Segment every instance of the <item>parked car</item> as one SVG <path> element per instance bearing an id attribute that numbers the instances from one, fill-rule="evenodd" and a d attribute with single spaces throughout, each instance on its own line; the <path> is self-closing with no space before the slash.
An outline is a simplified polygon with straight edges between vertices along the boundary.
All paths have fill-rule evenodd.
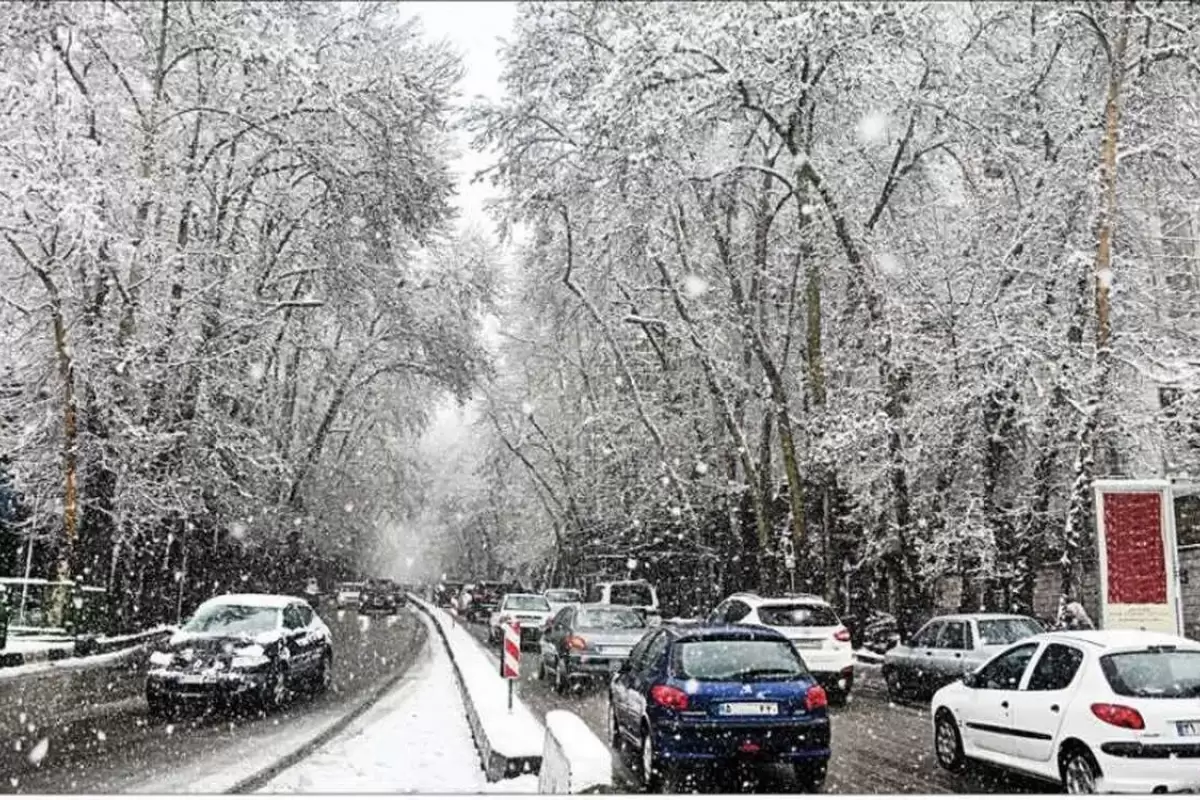
<path id="1" fill-rule="evenodd" d="M 521 625 L 521 646 L 538 641 L 550 616 L 550 607 L 543 595 L 533 594 L 505 594 L 489 621 L 489 643 L 500 643 L 504 636 L 501 626 L 515 621 Z"/>
<path id="2" fill-rule="evenodd" d="M 972 759 L 1054 781 L 1071 794 L 1103 792 L 1142 794 L 1200 791 L 1200 643 L 1176 636 L 1143 631 L 1111 630 L 1044 633 L 1004 649 L 978 670 L 935 693 L 931 705 L 936 756 L 941 767 L 958 772 Z"/>
<path id="3" fill-rule="evenodd" d="M 583 596 L 581 592 L 575 589 L 563 588 L 552 588 L 544 591 L 543 593 L 551 607 L 552 614 L 556 614 L 563 608 L 568 605 L 579 604 L 583 602 Z"/>
<path id="4" fill-rule="evenodd" d="M 1008 614 L 983 613 L 947 615 L 932 618 L 908 641 L 887 652 L 882 669 L 889 695 L 894 700 L 925 696 L 973 671 L 1008 646 L 1020 640 L 1043 632 L 1042 624 L 1030 617 Z"/>
<path id="5" fill-rule="evenodd" d="M 592 586 L 587 595 L 586 602 L 609 605 L 623 605 L 632 607 L 644 615 L 649 625 L 656 625 L 662 621 L 657 590 L 652 584 L 644 580 L 628 580 L 596 583 Z"/>
<path id="6" fill-rule="evenodd" d="M 455 580 L 443 580 L 434 587 L 432 594 L 431 602 L 436 606 L 444 608 L 455 606 L 465 584 L 464 582 Z"/>
<path id="7" fill-rule="evenodd" d="M 555 691 L 564 694 L 573 678 L 580 677 L 609 679 L 628 658 L 633 645 L 645 634 L 647 627 L 644 617 L 629 607 L 593 604 L 563 606 L 547 623 L 541 638 L 541 656 L 538 669 L 538 679 L 552 678 Z"/>
<path id="8" fill-rule="evenodd" d="M 360 582 L 348 582 L 339 584 L 335 598 L 336 609 L 341 610 L 349 608 L 357 609 L 361 606 L 362 592 L 364 584 Z"/>
<path id="9" fill-rule="evenodd" d="M 389 579 L 372 579 L 365 582 L 361 591 L 359 606 L 361 611 L 365 613 L 374 612 L 381 612 L 389 614 L 394 614 L 398 613 L 401 602 L 399 589 L 394 582 Z"/>
<path id="10" fill-rule="evenodd" d="M 507 593 L 520 593 L 520 589 L 504 582 L 498 581 L 483 581 L 471 587 L 471 602 L 465 611 L 465 615 L 468 621 L 483 623 L 488 621 L 497 608 L 502 597 Z"/>
<path id="11" fill-rule="evenodd" d="M 614 752 L 630 747 L 640 754 L 642 778 L 648 788 L 672 790 L 682 769 L 703 764 L 720 765 L 744 760 L 772 760 L 792 764 L 799 784 L 812 789 L 823 783 L 830 754 L 830 728 L 825 691 L 806 668 L 794 646 L 781 633 L 755 626 L 663 626 L 644 635 L 609 686 L 609 735 Z"/>
<path id="12" fill-rule="evenodd" d="M 209 706 L 250 701 L 270 707 L 282 706 L 294 691 L 306 688 L 317 691 L 327 689 L 332 682 L 334 649 L 330 630 L 307 602 L 299 598 L 279 595 L 236 594 L 219 596 L 204 602 L 162 649 L 152 653 L 144 691 L 151 714 L 160 716 L 178 705 L 193 703 Z"/>
<path id="13" fill-rule="evenodd" d="M 831 702 L 838 704 L 845 702 L 852 689 L 854 677 L 854 657 L 848 629 L 843 625 L 831 605 L 816 595 L 804 595 L 764 598 L 752 593 L 740 593 L 731 596 L 716 607 L 706 620 L 710 624 L 744 624 L 763 625 L 781 633 L 798 649 L 807 668 L 825 688 Z"/>

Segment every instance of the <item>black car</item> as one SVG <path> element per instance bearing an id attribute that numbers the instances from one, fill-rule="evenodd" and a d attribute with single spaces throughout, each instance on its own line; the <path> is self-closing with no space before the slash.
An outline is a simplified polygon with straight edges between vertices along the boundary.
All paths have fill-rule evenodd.
<path id="1" fill-rule="evenodd" d="M 161 715 L 178 706 L 193 704 L 211 708 L 248 702 L 268 707 L 282 707 L 296 690 L 322 691 L 328 688 L 333 679 L 333 648 L 331 632 L 308 603 L 299 598 L 279 595 L 224 595 L 205 601 L 163 648 L 151 654 L 145 694 L 152 715 Z"/>
<path id="2" fill-rule="evenodd" d="M 400 590 L 393 581 L 386 579 L 373 579 L 367 581 L 361 591 L 359 609 L 362 613 L 381 612 L 392 614 L 398 613 L 401 602 Z"/>

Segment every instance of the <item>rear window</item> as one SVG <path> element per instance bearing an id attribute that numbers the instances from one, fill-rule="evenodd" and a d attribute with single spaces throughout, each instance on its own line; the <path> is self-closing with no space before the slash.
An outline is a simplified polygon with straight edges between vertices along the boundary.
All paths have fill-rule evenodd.
<path id="1" fill-rule="evenodd" d="M 1200 697 L 1200 650 L 1148 650 L 1103 656 L 1100 660 L 1103 673 L 1114 692 L 1122 696 L 1167 698 L 1174 699 Z"/>
<path id="2" fill-rule="evenodd" d="M 834 610 L 826 605 L 795 603 L 797 604 L 760 606 L 757 612 L 762 623 L 769 626 L 790 627 L 826 627 L 839 626 L 840 622 Z"/>
<path id="3" fill-rule="evenodd" d="M 548 601 L 559 603 L 574 603 L 581 602 L 582 597 L 580 592 L 573 590 L 550 590 L 544 593 Z"/>
<path id="4" fill-rule="evenodd" d="M 642 616 L 631 609 L 586 609 L 579 612 L 576 622 L 576 627 L 583 628 L 611 628 L 632 629 L 648 627 Z"/>
<path id="5" fill-rule="evenodd" d="M 616 605 L 649 606 L 653 605 L 653 599 L 650 587 L 643 584 L 613 584 L 610 589 L 609 601 Z"/>
<path id="6" fill-rule="evenodd" d="M 503 605 L 507 609 L 523 611 L 550 611 L 549 605 L 544 597 L 531 595 L 525 596 L 509 596 Z"/>
<path id="7" fill-rule="evenodd" d="M 719 639 L 715 640 L 687 641 L 677 644 L 675 650 L 675 671 L 680 677 L 702 681 L 752 681 L 785 680 L 806 677 L 808 673 L 803 663 L 788 642 L 772 640 L 737 640 Z"/>
<path id="8" fill-rule="evenodd" d="M 1027 637 L 1039 634 L 1044 632 L 1041 624 L 1030 618 L 1005 618 L 999 619 L 978 620 L 977 624 L 979 630 L 981 646 L 1011 644 Z"/>

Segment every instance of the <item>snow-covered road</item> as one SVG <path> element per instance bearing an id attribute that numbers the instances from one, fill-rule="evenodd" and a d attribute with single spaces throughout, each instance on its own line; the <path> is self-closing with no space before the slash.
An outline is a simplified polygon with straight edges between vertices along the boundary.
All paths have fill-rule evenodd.
<path id="1" fill-rule="evenodd" d="M 419 656 L 401 683 L 345 731 L 302 762 L 282 772 L 261 789 L 260 793 L 356 793 L 360 792 L 415 793 L 537 793 L 537 777 L 532 775 L 494 783 L 487 782 L 471 735 L 461 697 L 447 652 L 429 622 L 422 617 L 423 623 L 430 628 Z"/>

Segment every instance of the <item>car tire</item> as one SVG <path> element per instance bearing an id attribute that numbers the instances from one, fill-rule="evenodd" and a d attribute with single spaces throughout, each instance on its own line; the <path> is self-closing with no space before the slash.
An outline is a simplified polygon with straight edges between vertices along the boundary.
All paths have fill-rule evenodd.
<path id="1" fill-rule="evenodd" d="M 564 695 L 568 692 L 569 676 L 564 672 L 562 660 L 558 658 L 553 675 L 553 687 L 555 692 L 560 695 Z"/>
<path id="2" fill-rule="evenodd" d="M 333 681 L 333 656 L 331 650 L 327 649 L 322 653 L 320 666 L 314 681 L 314 692 L 317 694 L 322 694 L 326 692 L 331 688 Z"/>
<path id="3" fill-rule="evenodd" d="M 277 710 L 286 705 L 289 695 L 285 671 L 279 668 L 274 668 L 268 678 L 264 687 L 264 707 L 269 710 Z"/>
<path id="4" fill-rule="evenodd" d="M 833 690 L 826 693 L 829 706 L 841 708 L 847 705 L 849 698 L 849 693 L 845 691 Z"/>
<path id="5" fill-rule="evenodd" d="M 1077 744 L 1065 750 L 1060 756 L 1060 772 L 1064 791 L 1068 794 L 1097 794 L 1097 784 L 1102 776 L 1102 772 L 1091 753 L 1085 746 Z"/>
<path id="6" fill-rule="evenodd" d="M 799 789 L 806 792 L 813 792 L 821 789 L 825 783 L 827 772 L 827 761 L 822 760 L 818 761 L 794 764 L 793 768 L 795 781 Z"/>
<path id="7" fill-rule="evenodd" d="M 936 713 L 934 727 L 934 750 L 936 759 L 941 767 L 950 772 L 961 772 L 966 765 L 961 736 L 958 729 L 958 725 L 953 715 L 949 710 L 942 708 Z"/>
<path id="8" fill-rule="evenodd" d="M 149 718 L 156 720 L 168 718 L 170 711 L 170 706 L 167 701 L 163 697 L 156 695 L 146 695 Z"/>
<path id="9" fill-rule="evenodd" d="M 648 792 L 657 793 L 668 789 L 666 778 L 653 750 L 653 739 L 648 728 L 644 728 L 640 742 L 639 755 L 639 770 L 643 788 Z"/>
<path id="10" fill-rule="evenodd" d="M 620 731 L 615 708 L 611 695 L 608 698 L 609 711 L 608 716 L 608 730 L 609 746 L 613 753 L 620 756 L 624 749 L 624 739 Z"/>
<path id="11" fill-rule="evenodd" d="M 902 678 L 898 670 L 894 669 L 884 669 L 883 676 L 885 681 L 888 697 L 891 702 L 903 702 L 911 698 L 911 691 Z"/>

